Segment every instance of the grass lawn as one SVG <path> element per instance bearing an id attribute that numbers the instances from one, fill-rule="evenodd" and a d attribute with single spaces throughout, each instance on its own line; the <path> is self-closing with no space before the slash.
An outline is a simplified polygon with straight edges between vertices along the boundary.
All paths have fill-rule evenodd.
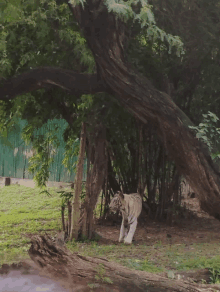
<path id="1" fill-rule="evenodd" d="M 0 264 L 15 262 L 28 257 L 27 252 L 29 246 L 28 242 L 31 240 L 26 236 L 33 234 L 46 231 L 56 230 L 61 227 L 60 220 L 60 204 L 61 200 L 58 194 L 54 190 L 50 189 L 51 197 L 49 197 L 45 194 L 40 194 L 41 190 L 37 188 L 34 189 L 29 187 L 12 185 L 0 189 Z"/>
<path id="2" fill-rule="evenodd" d="M 190 250 L 186 251 L 185 244 L 173 245 L 172 246 L 168 245 L 160 246 L 159 243 L 153 246 L 145 245 L 132 245 L 128 246 L 123 244 L 117 245 L 101 245 L 97 242 L 87 243 L 78 243 L 67 244 L 70 250 L 79 252 L 80 254 L 97 257 L 103 257 L 109 260 L 115 261 L 130 268 L 154 273 L 167 272 L 171 270 L 177 274 L 182 271 L 197 270 L 208 268 L 220 271 L 220 246 L 216 244 L 193 244 Z"/>
<path id="3" fill-rule="evenodd" d="M 0 189 L 0 265 L 4 263 L 10 264 L 28 258 L 28 250 L 30 246 L 28 235 L 47 232 L 49 234 L 54 235 L 61 226 L 60 208 L 61 200 L 55 189 L 50 188 L 51 198 L 44 194 L 40 194 L 41 190 L 37 188 L 31 188 L 23 186 L 12 185 Z M 110 260 L 115 261 L 134 269 L 143 270 L 154 273 L 173 271 L 177 273 L 181 271 L 194 270 L 208 268 L 220 271 L 220 246 L 217 242 L 200 243 L 196 243 L 186 247 L 186 243 L 172 244 L 164 245 L 159 241 L 151 245 L 143 244 L 127 246 L 123 244 L 117 245 L 112 244 L 106 245 L 95 242 L 80 242 L 66 243 L 70 250 L 75 251 L 85 255 L 100 257 L 104 257 Z"/>

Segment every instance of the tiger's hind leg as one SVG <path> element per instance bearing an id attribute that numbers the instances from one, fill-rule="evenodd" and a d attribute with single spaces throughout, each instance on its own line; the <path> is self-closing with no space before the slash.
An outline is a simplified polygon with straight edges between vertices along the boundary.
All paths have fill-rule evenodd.
<path id="1" fill-rule="evenodd" d="M 129 232 L 127 236 L 125 237 L 124 242 L 126 244 L 131 244 L 132 242 L 133 237 L 136 230 L 137 224 L 137 219 L 135 219 L 130 225 Z"/>

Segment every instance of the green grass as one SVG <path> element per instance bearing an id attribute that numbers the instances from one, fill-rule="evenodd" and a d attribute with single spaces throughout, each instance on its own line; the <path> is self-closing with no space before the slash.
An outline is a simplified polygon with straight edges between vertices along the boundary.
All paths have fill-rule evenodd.
<path id="1" fill-rule="evenodd" d="M 209 268 L 209 270 L 211 274 L 210 280 L 212 281 L 209 281 L 213 284 L 220 284 L 220 268 L 218 267 L 217 269 L 213 268 Z"/>
<path id="2" fill-rule="evenodd" d="M 216 243 L 198 244 L 194 244 L 186 249 L 186 245 L 184 244 L 163 245 L 159 243 L 151 246 L 143 245 L 134 245 L 128 246 L 123 244 L 117 245 L 100 245 L 96 242 L 86 243 L 73 242 L 67 244 L 70 250 L 79 252 L 80 254 L 97 257 L 104 257 L 108 259 L 119 263 L 130 268 L 154 273 L 158 273 L 171 270 L 176 271 L 184 271 L 202 269 L 207 268 L 216 270 L 220 269 L 220 246 Z"/>
<path id="3" fill-rule="evenodd" d="M 53 189 L 49 189 L 52 195 L 50 198 L 44 194 L 40 194 L 41 190 L 37 188 L 32 188 L 21 186 L 7 186 L 0 189 L 0 264 L 14 262 L 27 257 L 27 251 L 29 247 L 28 242 L 30 241 L 26 234 L 35 234 L 43 231 L 56 229 L 60 229 L 60 204 L 61 200 L 58 194 Z"/>
<path id="4" fill-rule="evenodd" d="M 169 259 L 170 267 L 176 270 L 186 271 L 189 270 L 209 268 L 216 268 L 220 267 L 220 246 L 215 243 L 201 243 L 199 244 L 194 244 L 188 248 L 185 247 L 185 245 L 173 245 L 172 248 L 166 250 L 165 257 Z"/>
<path id="5" fill-rule="evenodd" d="M 60 210 L 61 200 L 59 194 L 56 193 L 55 189 L 50 188 L 51 198 L 44 194 L 40 194 L 41 190 L 37 188 L 30 188 L 22 186 L 9 186 L 0 189 L 0 264 L 16 262 L 20 261 L 28 257 L 28 250 L 30 246 L 30 240 L 28 235 L 46 232 L 50 234 L 56 233 L 61 227 L 61 221 Z M 188 246 L 184 244 L 163 245 L 161 241 L 159 241 L 153 245 L 132 245 L 128 246 L 123 244 L 117 245 L 112 244 L 108 245 L 101 245 L 97 242 L 91 242 L 86 241 L 82 242 L 76 242 L 68 243 L 67 246 L 74 252 L 78 252 L 83 255 L 99 257 L 104 257 L 109 260 L 117 262 L 130 268 L 155 273 L 171 271 L 186 271 L 207 268 L 213 271 L 213 281 L 219 281 L 219 274 L 220 264 L 220 245 L 217 243 L 211 243 L 195 244 Z"/>

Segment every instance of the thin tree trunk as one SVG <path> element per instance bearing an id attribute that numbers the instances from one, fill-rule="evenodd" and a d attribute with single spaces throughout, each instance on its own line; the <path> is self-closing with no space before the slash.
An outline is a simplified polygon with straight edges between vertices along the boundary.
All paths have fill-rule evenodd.
<path id="1" fill-rule="evenodd" d="M 87 225 L 87 220 L 86 221 L 85 218 L 87 219 L 87 215 L 88 217 L 87 211 L 86 204 L 88 193 L 90 189 L 91 181 L 91 171 L 90 171 L 92 156 L 92 146 L 89 140 L 90 140 L 89 138 L 90 134 L 88 134 L 87 145 L 87 170 L 86 187 L 86 196 L 85 201 L 83 205 L 82 215 L 81 216 L 82 232 L 82 236 L 86 237 L 86 234 L 88 238 L 87 230 L 88 226 Z"/>
<path id="2" fill-rule="evenodd" d="M 143 158 L 143 126 L 140 122 L 138 126 L 139 138 L 139 144 L 138 155 L 139 153 L 138 162 L 138 192 L 143 198 L 144 192 L 144 188 L 143 173 L 145 170 L 143 166 L 142 160 Z"/>
<path id="3" fill-rule="evenodd" d="M 61 212 L 62 224 L 62 228 L 64 232 L 65 230 L 65 219 L 64 214 L 65 210 L 65 206 L 61 206 Z"/>
<path id="4" fill-rule="evenodd" d="M 72 205 L 70 201 L 68 200 L 67 204 L 68 208 L 68 233 L 66 233 L 70 236 L 71 225 L 72 213 Z"/>
<path id="5" fill-rule="evenodd" d="M 83 121 L 82 126 L 80 140 L 80 147 L 78 160 L 76 177 L 75 186 L 75 196 L 73 197 L 72 206 L 72 218 L 70 234 L 70 240 L 74 239 L 73 238 L 77 240 L 80 226 L 79 227 L 80 211 L 80 197 L 82 188 L 83 168 L 84 157 L 85 153 L 86 137 L 86 126 L 84 122 Z"/>

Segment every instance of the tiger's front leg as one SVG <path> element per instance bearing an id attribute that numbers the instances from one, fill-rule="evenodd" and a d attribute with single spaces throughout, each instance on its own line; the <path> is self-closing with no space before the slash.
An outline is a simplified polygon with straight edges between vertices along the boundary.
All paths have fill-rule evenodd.
<path id="1" fill-rule="evenodd" d="M 119 242 L 122 242 L 124 238 L 126 235 L 125 222 L 124 217 L 123 217 L 120 230 Z"/>
<path id="2" fill-rule="evenodd" d="M 137 219 L 135 219 L 132 224 L 130 224 L 129 232 L 125 239 L 124 238 L 124 243 L 127 244 L 131 244 L 132 242 L 133 237 L 136 230 L 137 224 Z"/>

